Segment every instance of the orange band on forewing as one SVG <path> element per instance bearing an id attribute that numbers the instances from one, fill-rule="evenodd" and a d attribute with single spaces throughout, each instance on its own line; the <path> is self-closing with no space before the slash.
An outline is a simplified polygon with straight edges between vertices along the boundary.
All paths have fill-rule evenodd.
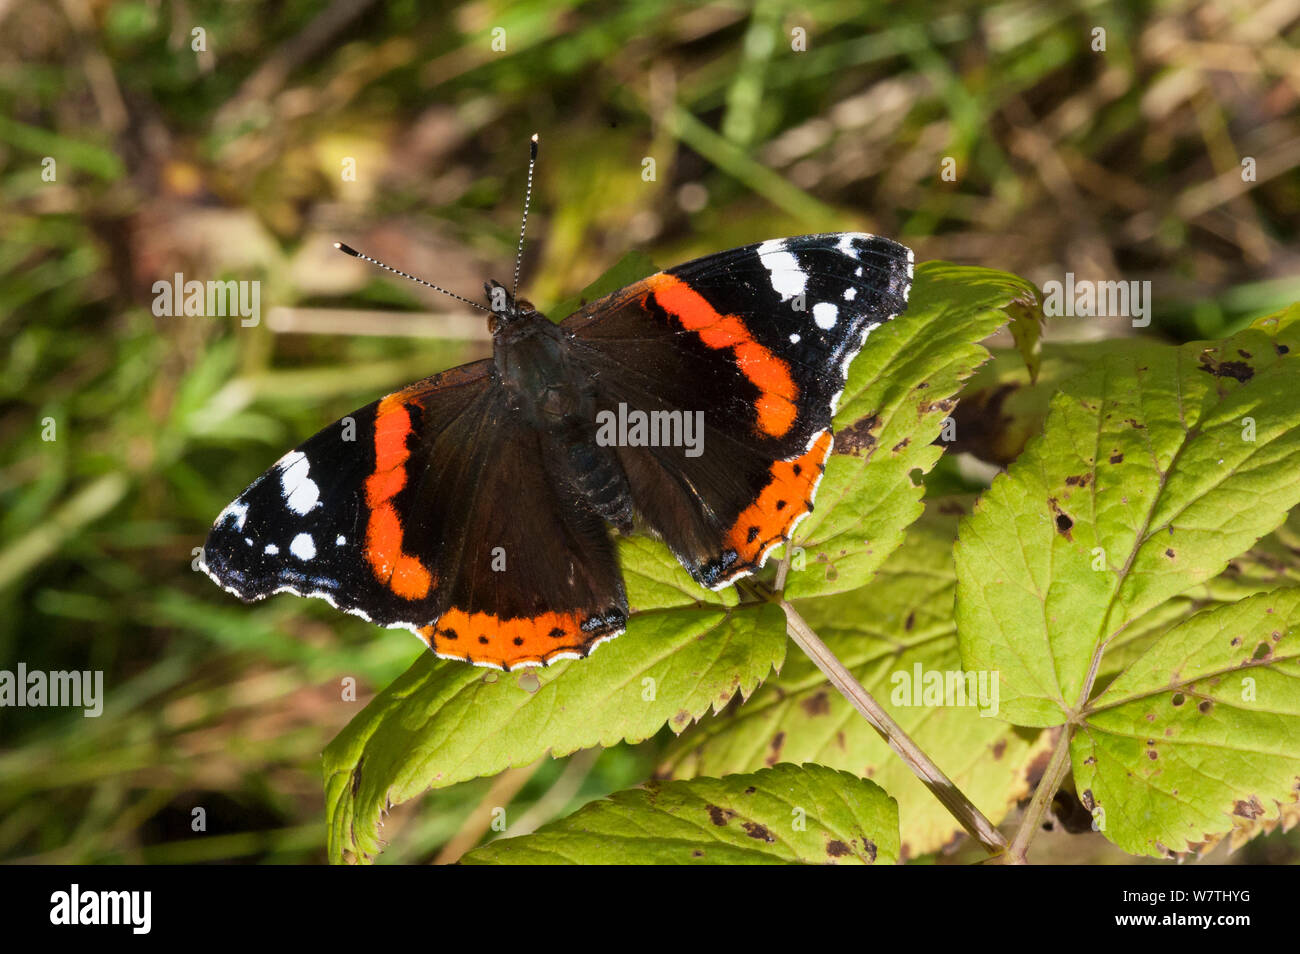
<path id="1" fill-rule="evenodd" d="M 406 485 L 406 464 L 409 457 L 406 441 L 411 431 L 410 413 L 398 395 L 390 395 L 381 401 L 376 413 L 375 428 L 375 471 L 365 480 L 366 503 L 370 513 L 366 534 L 366 558 L 378 580 L 400 597 L 411 600 L 426 597 L 434 582 L 433 574 L 415 557 L 403 552 L 404 528 L 392 500 Z"/>
<path id="2" fill-rule="evenodd" d="M 707 347 L 718 349 L 732 348 L 739 369 L 758 389 L 760 394 L 756 405 L 759 429 L 770 437 L 783 437 L 790 429 L 796 420 L 798 391 L 787 364 L 751 336 L 743 322 L 735 315 L 720 315 L 705 298 L 680 279 L 666 273 L 660 273 L 645 279 L 658 303 L 687 329 L 696 333 Z"/>
<path id="3" fill-rule="evenodd" d="M 755 563 L 767 548 L 784 539 L 797 519 L 811 510 L 814 489 L 823 471 L 833 438 L 829 430 L 820 435 L 803 455 L 787 461 L 777 461 L 770 467 L 770 479 L 755 502 L 743 511 L 727 533 L 727 545 L 738 554 L 737 566 Z"/>
<path id="4" fill-rule="evenodd" d="M 623 632 L 622 626 L 609 626 L 588 632 L 581 628 L 587 616 L 580 612 L 544 612 L 536 616 L 504 619 L 485 612 L 468 613 L 454 608 L 446 611 L 433 626 L 422 627 L 420 635 L 438 655 L 509 670 L 522 665 L 544 665 L 560 657 L 586 656 L 597 642 Z"/>

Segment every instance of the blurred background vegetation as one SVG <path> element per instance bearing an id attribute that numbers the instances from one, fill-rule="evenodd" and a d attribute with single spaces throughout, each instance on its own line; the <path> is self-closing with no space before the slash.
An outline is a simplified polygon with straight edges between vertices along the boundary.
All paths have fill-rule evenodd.
<path id="1" fill-rule="evenodd" d="M 772 236 L 851 228 L 892 235 L 931 257 L 1002 268 L 1041 282 L 1065 275 L 1152 281 L 1155 335 L 1173 341 L 1222 336 L 1300 296 L 1296 241 L 1300 212 L 1300 0 L 928 3 L 831 2 L 475 2 L 454 6 L 357 0 L 220 3 L 209 0 L 0 1 L 0 439 L 0 669 L 103 669 L 108 695 L 102 718 L 58 709 L 0 708 L 0 859 L 46 862 L 322 861 L 324 835 L 319 753 L 340 727 L 422 650 L 417 641 L 289 596 L 248 607 L 221 593 L 190 564 L 215 513 L 286 449 L 342 414 L 399 385 L 488 352 L 482 319 L 446 299 L 337 254 L 335 239 L 466 295 L 511 272 L 531 132 L 543 137 L 522 290 L 543 309 L 576 293 L 634 248 L 663 264 Z M 487 806 L 510 804 L 517 833 L 651 773 L 660 741 L 531 765 L 433 794 L 394 810 L 381 863 L 453 859 L 487 834 Z M 262 320 L 154 316 L 152 284 L 179 271 L 188 279 L 260 279 Z M 1045 838 L 1044 856 L 1076 861 L 1125 860 L 1095 834 Z M 1047 340 L 1135 334 L 1127 321 L 1057 318 Z M 1296 833 L 1257 839 L 1230 861 L 1294 860 Z M 193 807 L 207 810 L 206 834 L 190 831 Z M 340 680 L 357 679 L 358 702 L 341 700 Z M 1255 159 L 1255 181 L 1242 181 L 1242 158 Z M 960 483 L 950 465 L 932 479 Z"/>

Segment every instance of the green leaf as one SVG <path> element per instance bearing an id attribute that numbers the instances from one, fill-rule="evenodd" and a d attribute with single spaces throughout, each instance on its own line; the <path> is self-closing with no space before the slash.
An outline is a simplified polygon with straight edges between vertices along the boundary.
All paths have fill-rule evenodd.
<path id="1" fill-rule="evenodd" d="M 845 592 L 863 585 L 901 543 L 907 526 L 921 515 L 923 488 L 913 472 L 928 473 L 943 451 L 934 443 L 954 405 L 953 395 L 989 354 L 978 342 L 1007 322 L 1007 307 L 1037 301 L 1035 288 L 1026 281 L 1002 272 L 929 261 L 917 267 L 907 313 L 873 331 L 853 364 L 835 421 L 835 446 L 817 496 L 816 509 L 797 528 L 794 545 L 803 549 L 804 569 L 791 572 L 784 591 L 790 599 Z"/>
<path id="2" fill-rule="evenodd" d="M 799 611 L 838 657 L 902 727 L 996 825 L 1028 791 L 1031 768 L 1048 739 L 981 714 L 975 699 L 964 707 L 920 703 L 902 690 L 913 685 L 917 665 L 927 674 L 961 671 L 953 612 L 956 578 L 951 551 L 961 506 L 956 500 L 945 500 L 910 528 L 905 544 L 885 562 L 872 584 L 851 593 L 797 603 Z M 829 687 L 819 670 L 802 654 L 794 654 L 777 677 L 766 682 L 745 705 L 692 727 L 671 745 L 657 774 L 679 778 L 753 771 L 776 761 L 815 762 L 871 778 L 885 787 L 899 802 L 903 860 L 939 850 L 963 829 L 847 701 Z"/>
<path id="3" fill-rule="evenodd" d="M 1002 717 L 1024 725 L 1051 726 L 1070 721 L 1089 698 L 1105 647 L 1133 622 L 1171 598 L 1219 574 L 1229 561 L 1279 525 L 1300 498 L 1300 393 L 1296 391 L 1300 307 L 1218 344 L 1192 343 L 1176 349 L 1142 342 L 1069 380 L 1054 400 L 1044 430 L 1006 474 L 1000 475 L 961 528 L 957 549 L 958 615 L 962 654 L 967 669 L 998 671 L 1002 682 Z"/>
<path id="4" fill-rule="evenodd" d="M 784 660 L 786 643 L 783 613 L 771 604 L 728 605 L 721 596 L 698 588 L 662 548 L 647 541 L 623 541 L 621 554 L 634 610 L 627 633 L 599 647 L 589 658 L 521 672 L 498 673 L 422 655 L 409 670 L 377 696 L 328 747 L 324 757 L 331 860 L 372 858 L 381 848 L 375 829 L 390 805 L 403 802 L 424 791 L 526 764 L 548 753 L 559 758 L 582 748 L 645 740 L 666 725 L 678 733 L 710 711 L 719 711 L 737 695 L 744 699 Z"/>
<path id="5" fill-rule="evenodd" d="M 1041 365 L 1042 335 L 1045 325 L 1045 318 L 1041 296 L 1035 295 L 1033 302 L 1017 302 L 1007 308 L 1011 318 L 1010 329 L 1020 355 L 1028 372 L 1031 382 L 1037 381 Z"/>
<path id="6" fill-rule="evenodd" d="M 956 439 L 950 448 L 951 452 L 968 452 L 981 459 L 1005 467 L 1021 454 L 1029 440 L 1041 432 L 1051 399 L 1065 380 L 1089 366 L 1107 360 L 1111 354 L 1121 355 L 1132 346 L 1132 338 L 1071 342 L 1048 342 L 1039 349 L 1037 378 L 1032 378 L 1021 352 L 1014 349 L 992 349 L 992 359 L 980 368 L 965 385 L 960 403 L 953 414 L 956 425 Z"/>
<path id="7" fill-rule="evenodd" d="M 1176 627 L 1134 661 L 1085 709 L 1082 727 L 1072 738 L 1071 755 L 1077 789 L 1110 840 L 1129 852 L 1160 856 L 1190 850 L 1233 829 L 1234 819 L 1276 820 L 1282 804 L 1294 802 L 1300 787 L 1300 683 L 1300 589 L 1289 588 L 1255 596 L 1197 614 Z"/>
<path id="8" fill-rule="evenodd" d="M 1115 677 L 1169 630 L 1198 612 L 1218 605 L 1231 604 L 1248 597 L 1287 586 L 1300 585 L 1300 510 L 1293 510 L 1287 521 L 1245 553 L 1230 561 L 1225 572 L 1192 588 L 1145 613 L 1128 626 L 1109 643 L 1098 667 L 1097 688 L 1103 691 Z"/>
<path id="9" fill-rule="evenodd" d="M 644 788 L 621 792 L 592 804 L 529 835 L 496 841 L 467 854 L 464 864 L 893 864 L 898 858 L 898 809 L 893 800 L 875 783 L 817 765 L 784 765 L 747 775 L 695 779 L 685 782 L 649 782 Z"/>

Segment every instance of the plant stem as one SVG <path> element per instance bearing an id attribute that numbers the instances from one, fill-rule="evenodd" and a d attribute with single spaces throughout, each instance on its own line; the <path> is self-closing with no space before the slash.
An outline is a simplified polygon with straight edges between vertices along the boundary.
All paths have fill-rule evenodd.
<path id="1" fill-rule="evenodd" d="M 788 634 L 827 677 L 830 682 L 863 716 L 972 837 L 992 854 L 1003 854 L 1009 849 L 1006 839 L 997 829 L 890 716 L 829 649 L 787 600 L 773 596 L 786 615 Z"/>
<path id="2" fill-rule="evenodd" d="M 1008 858 L 1013 863 L 1027 863 L 1026 853 L 1030 842 L 1037 833 L 1043 817 L 1060 786 L 1069 767 L 1069 746 L 1072 734 L 1072 726 L 1068 724 L 1061 727 L 1061 732 L 1048 765 L 1012 842 Z"/>

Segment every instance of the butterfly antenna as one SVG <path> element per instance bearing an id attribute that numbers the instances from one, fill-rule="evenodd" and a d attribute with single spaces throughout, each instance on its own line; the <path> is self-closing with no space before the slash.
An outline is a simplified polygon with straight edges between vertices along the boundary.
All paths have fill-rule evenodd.
<path id="1" fill-rule="evenodd" d="M 524 243 L 524 238 L 533 182 L 535 165 L 538 153 L 539 134 L 534 133 L 530 141 L 530 158 L 524 208 L 519 237 L 512 292 L 512 298 L 517 294 Z"/>
<path id="2" fill-rule="evenodd" d="M 350 256 L 364 260 L 402 277 L 435 290 L 464 303 L 484 311 L 491 311 L 485 306 L 424 280 L 392 267 L 380 261 L 362 253 L 345 244 L 336 242 L 333 246 Z"/>

